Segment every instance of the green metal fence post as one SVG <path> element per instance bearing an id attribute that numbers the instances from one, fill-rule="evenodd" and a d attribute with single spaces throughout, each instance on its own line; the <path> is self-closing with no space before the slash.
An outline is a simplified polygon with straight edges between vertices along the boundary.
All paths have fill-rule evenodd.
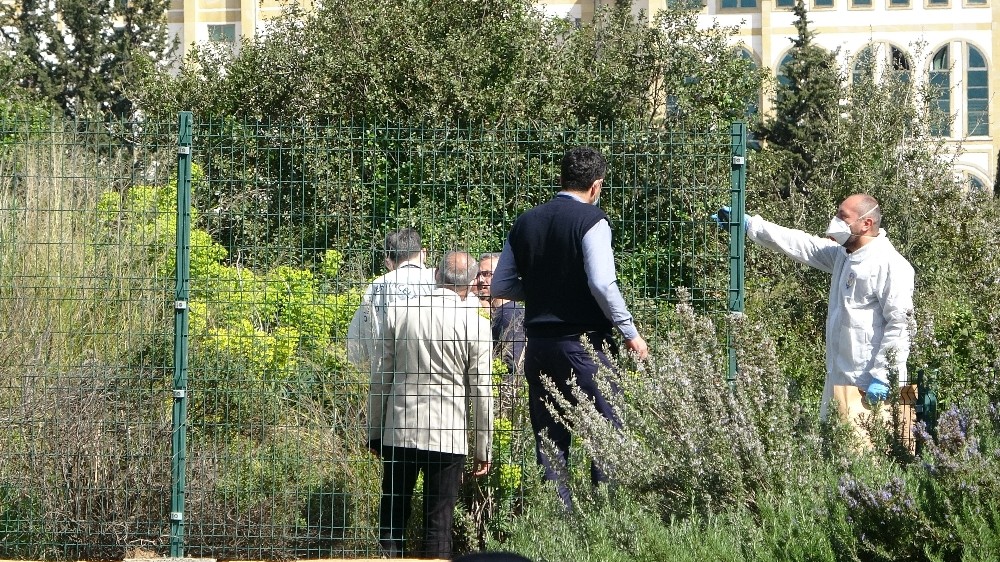
<path id="1" fill-rule="evenodd" d="M 172 485 L 170 523 L 170 556 L 176 558 L 183 557 L 184 527 L 184 503 L 185 483 L 187 392 L 188 299 L 190 282 L 190 237 L 191 217 L 190 213 L 192 157 L 191 153 L 193 116 L 191 112 L 180 112 L 179 119 L 176 229 L 176 284 L 174 306 L 174 370 L 172 434 Z"/>
<path id="2" fill-rule="evenodd" d="M 917 401 L 915 408 L 917 422 L 924 422 L 927 433 L 936 439 L 937 435 L 936 428 L 938 416 L 937 410 L 938 402 L 934 388 L 939 378 L 939 369 L 916 369 Z M 921 454 L 923 447 L 922 440 L 917 440 L 916 447 L 917 456 Z"/>
<path id="3" fill-rule="evenodd" d="M 730 240 L 730 277 L 728 297 L 728 311 L 742 313 L 744 308 L 745 224 L 746 152 L 747 131 L 745 122 L 738 121 L 731 124 L 731 171 L 730 178 L 731 190 L 730 197 L 731 217 L 729 226 Z M 737 368 L 736 352 L 731 333 L 727 335 L 729 359 L 728 364 L 727 382 L 731 385 L 735 383 Z"/>

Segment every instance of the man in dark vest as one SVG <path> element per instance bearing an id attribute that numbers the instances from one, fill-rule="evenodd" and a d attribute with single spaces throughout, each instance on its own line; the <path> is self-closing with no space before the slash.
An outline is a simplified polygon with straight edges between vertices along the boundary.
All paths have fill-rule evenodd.
<path id="1" fill-rule="evenodd" d="M 642 359 L 648 355 L 647 345 L 638 332 L 618 287 L 611 244 L 611 230 L 607 215 L 597 207 L 607 168 L 607 160 L 596 150 L 584 146 L 568 150 L 561 163 L 561 190 L 553 199 L 522 214 L 512 227 L 495 270 L 491 286 L 491 296 L 525 301 L 524 329 L 527 341 L 524 359 L 524 369 L 529 391 L 529 412 L 536 439 L 536 454 L 546 480 L 556 480 L 561 499 L 568 507 L 571 503 L 568 487 L 560 476 L 565 470 L 571 438 L 569 431 L 554 419 L 545 404 L 547 392 L 542 383 L 542 376 L 550 378 L 564 397 L 572 403 L 576 402 L 569 388 L 569 381 L 575 376 L 576 383 L 593 401 L 599 412 L 617 425 L 618 421 L 606 397 L 602 395 L 595 381 L 598 365 L 581 342 L 585 337 L 596 351 L 598 360 L 609 366 L 606 354 L 618 350 L 612 335 L 616 327 L 623 336 L 626 348 Z M 555 444 L 557 458 L 549 458 L 540 447 L 543 430 Z M 607 480 L 600 469 L 592 463 L 591 478 L 594 484 Z"/>

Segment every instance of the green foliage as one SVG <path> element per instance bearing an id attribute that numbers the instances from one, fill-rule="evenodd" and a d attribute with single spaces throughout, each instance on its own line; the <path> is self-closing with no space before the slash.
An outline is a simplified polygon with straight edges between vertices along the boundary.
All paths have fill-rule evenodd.
<path id="1" fill-rule="evenodd" d="M 0 480 L 0 543 L 5 544 L 4 551 L 5 556 L 18 556 L 26 558 L 38 558 L 53 546 L 53 537 L 47 533 L 44 524 L 43 504 L 27 490 L 19 490 L 11 484 Z"/>
<path id="2" fill-rule="evenodd" d="M 456 552 L 480 550 L 489 542 L 507 537 L 515 525 L 515 519 L 522 509 L 522 501 L 526 490 L 531 488 L 532 482 L 525 482 L 531 479 L 525 475 L 525 464 L 533 447 L 533 440 L 529 433 L 520 429 L 526 427 L 527 421 L 521 415 L 516 429 L 511 419 L 504 417 L 495 418 L 491 469 L 488 475 L 475 479 L 467 479 L 461 492 L 461 502 L 456 511 L 463 524 L 455 526 Z"/>
<path id="3" fill-rule="evenodd" d="M 625 122 L 660 123 L 668 95 L 675 103 L 678 117 L 704 123 L 744 116 L 746 98 L 755 97 L 761 79 L 735 53 L 727 41 L 735 30 L 721 27 L 699 28 L 694 10 L 673 7 L 650 22 L 625 7 L 599 9 L 593 21 L 576 27 L 566 20 L 545 18 L 529 0 L 436 3 L 429 0 L 336 0 L 316 4 L 309 11 L 293 6 L 271 24 L 268 33 L 244 42 L 239 50 L 200 48 L 176 77 L 156 73 L 152 66 L 134 76 L 134 89 L 145 110 L 172 114 L 182 107 L 206 115 L 238 115 L 257 120 L 272 118 L 313 121 L 326 117 L 413 119 L 423 122 Z M 346 39 L 353 48 L 341 48 Z"/>
<path id="4" fill-rule="evenodd" d="M 18 129 L 27 129 L 34 133 L 42 132 L 49 123 L 54 112 L 51 103 L 30 92 L 23 89 L 18 85 L 27 73 L 26 66 L 28 66 L 23 56 L 0 57 L 0 132 L 0 148 L 10 144 Z M 0 6 L 0 17 L 4 13 Z"/>
<path id="5" fill-rule="evenodd" d="M 188 465 L 191 475 L 186 501 L 186 512 L 204 527 L 225 528 L 228 536 L 222 541 L 217 537 L 203 542 L 196 548 L 204 554 L 230 552 L 271 552 L 290 557 L 329 552 L 333 549 L 348 552 L 359 548 L 359 538 L 352 532 L 357 526 L 373 526 L 376 506 L 367 500 L 378 497 L 377 463 L 367 461 L 357 446 L 329 439 L 329 433 L 302 423 L 271 432 L 264 438 L 238 436 L 212 446 L 194 446 Z M 274 533 L 267 545 L 260 544 L 261 520 L 283 530 L 286 534 Z M 329 451 L 333 446 L 342 456 L 329 459 Z M 194 528 L 194 533 L 211 532 Z M 327 458 L 330 462 L 316 462 Z"/>
<path id="6" fill-rule="evenodd" d="M 105 228 L 103 234 L 107 240 L 119 240 L 132 246 L 147 248 L 148 258 L 157 265 L 157 272 L 164 277 L 174 277 L 176 272 L 177 208 L 177 190 L 176 177 L 163 186 L 144 185 L 131 186 L 125 192 L 107 191 L 101 194 L 96 207 L 97 216 Z M 219 262 L 227 257 L 226 249 L 219 245 L 205 230 L 193 228 L 190 234 L 191 253 L 189 267 L 193 278 L 210 277 Z M 194 165 L 192 173 L 194 183 L 198 183 L 203 176 L 200 166 Z M 191 222 L 195 224 L 199 216 L 196 209 L 191 209 Z"/>
<path id="7" fill-rule="evenodd" d="M 829 483 L 818 475 L 814 474 L 799 487 L 787 489 L 778 494 L 766 494 L 756 501 L 757 513 L 748 511 L 735 513 L 729 517 L 735 533 L 742 538 L 744 552 L 748 560 L 769 561 L 830 561 L 849 559 L 847 554 L 851 549 L 834 547 L 834 539 L 845 519 L 837 511 L 839 504 L 824 501 L 829 494 Z"/>
<path id="8" fill-rule="evenodd" d="M 262 272 L 286 263 L 300 264 L 321 275 L 325 255 L 333 249 L 342 256 L 337 283 L 360 283 L 382 269 L 379 242 L 388 231 L 403 227 L 417 227 L 434 259 L 447 249 L 460 248 L 475 252 L 500 250 L 510 224 L 524 209 L 549 199 L 558 182 L 560 157 L 569 146 L 585 143 L 602 149 L 609 159 L 608 185 L 601 205 L 609 212 L 620 257 L 620 279 L 645 297 L 670 297 L 672 285 L 697 285 L 697 299 L 713 298 L 706 277 L 721 287 L 724 272 L 712 258 L 696 255 L 702 219 L 710 206 L 703 196 L 707 187 L 729 182 L 730 137 L 720 132 L 706 134 L 693 144 L 672 141 L 687 132 L 666 133 L 640 125 L 589 126 L 570 130 L 552 126 L 465 126 L 344 120 L 321 124 L 249 122 L 227 119 L 199 124 L 195 129 L 196 144 L 204 147 L 205 180 L 195 184 L 194 205 L 203 211 L 197 221 L 240 265 Z"/>
<path id="9" fill-rule="evenodd" d="M 269 33 L 245 41 L 238 51 L 203 46 L 176 75 L 161 74 L 148 65 L 134 75 L 130 88 L 147 114 L 173 116 L 178 109 L 192 109 L 200 116 L 227 115 L 195 140 L 204 150 L 209 184 L 195 192 L 195 206 L 212 212 L 202 224 L 242 264 L 261 271 L 290 260 L 281 247 L 302 248 L 296 258 L 313 267 L 331 247 L 344 254 L 343 280 L 359 281 L 378 273 L 381 260 L 372 249 L 387 230 L 417 225 L 435 252 L 460 247 L 476 252 L 499 250 L 509 225 L 522 210 L 549 197 L 558 177 L 558 158 L 568 145 L 602 143 L 612 164 L 605 206 L 613 217 L 649 217 L 640 229 L 615 224 L 615 236 L 624 250 L 623 277 L 651 296 L 669 295 L 669 285 L 694 283 L 676 279 L 677 271 L 696 278 L 704 268 L 690 257 L 646 267 L 664 248 L 685 244 L 695 233 L 670 226 L 702 213 L 677 213 L 691 202 L 675 200 L 690 187 L 728 181 L 728 176 L 703 178 L 682 171 L 704 168 L 705 151 L 728 157 L 728 146 L 694 148 L 671 144 L 659 128 L 640 140 L 632 140 L 651 125 L 672 130 L 706 130 L 728 120 L 747 117 L 745 99 L 756 98 L 762 78 L 731 44 L 732 27 L 699 28 L 696 10 L 674 6 L 650 19 L 622 7 L 601 8 L 593 21 L 577 27 L 565 20 L 546 18 L 527 0 L 437 3 L 426 0 L 336 0 L 305 10 L 292 6 L 270 25 Z M 647 162 L 636 156 L 663 149 L 669 143 L 672 162 Z M 346 33 L 353 48 L 341 49 Z"/>
<path id="10" fill-rule="evenodd" d="M 192 383 L 199 391 L 192 406 L 201 427 L 234 429 L 241 423 L 261 423 L 281 419 L 288 388 L 309 364 L 326 364 L 334 334 L 342 336 L 360 299 L 357 290 L 333 294 L 331 282 L 340 269 L 342 255 L 334 250 L 326 252 L 320 269 L 326 277 L 317 277 L 312 271 L 283 265 L 260 273 L 244 267 L 224 263 L 230 254 L 204 229 L 192 228 L 191 233 L 189 324 L 193 353 L 192 370 L 205 374 Z M 97 203 L 97 213 L 105 228 L 104 237 L 123 240 L 132 245 L 146 248 L 146 256 L 165 279 L 174 276 L 176 245 L 176 181 L 164 186 L 135 186 L 124 193 L 104 192 Z M 202 169 L 196 166 L 193 173 L 195 186 L 201 185 Z M 198 221 L 199 214 L 192 211 L 192 221 Z"/>
<path id="11" fill-rule="evenodd" d="M 695 517 L 666 524 L 643 504 L 626 497 L 601 495 L 569 513 L 552 496 L 534 497 L 518 523 L 515 534 L 505 541 L 492 543 L 490 548 L 515 551 L 533 560 L 564 562 L 584 560 L 616 562 L 662 562 L 700 560 L 742 561 L 750 559 L 741 554 L 740 536 L 732 532 L 734 522 L 724 517 L 706 519 Z"/>
<path id="12" fill-rule="evenodd" d="M 279 434 L 276 439 L 263 443 L 257 443 L 243 439 L 236 439 L 228 442 L 225 460 L 226 466 L 221 467 L 222 476 L 216 483 L 216 494 L 227 506 L 237 512 L 245 512 L 262 503 L 274 502 L 276 498 L 300 487 L 306 489 L 320 485 L 320 472 L 308 467 L 312 460 L 307 444 Z"/>
<path id="13" fill-rule="evenodd" d="M 296 331 L 300 333 L 304 343 L 315 347 L 327 344 L 331 335 L 335 312 L 327 303 L 324 295 L 320 294 L 317 282 L 311 271 L 298 269 L 287 266 L 280 266 L 268 272 L 265 280 L 266 286 L 263 305 L 266 310 L 275 310 L 274 324 L 278 326 L 294 326 Z"/>
<path id="14" fill-rule="evenodd" d="M 53 103 L 69 116 L 88 117 L 107 115 L 123 116 L 131 114 L 132 106 L 118 81 L 128 72 L 133 52 L 140 52 L 156 65 L 161 65 L 172 53 L 166 22 L 166 12 L 170 4 L 169 0 L 131 0 L 127 2 L 92 2 L 88 0 L 65 0 L 58 2 L 24 0 L 0 4 L 0 18 L 5 24 L 0 33 L 5 41 L 12 46 L 20 67 L 16 83 L 18 87 Z"/>
<path id="15" fill-rule="evenodd" d="M 343 254 L 336 250 L 327 250 L 324 254 L 323 258 L 319 266 L 319 270 L 323 277 L 328 280 L 331 280 L 336 277 L 343 263 Z"/>
<path id="16" fill-rule="evenodd" d="M 278 339 L 299 340 L 305 345 L 315 347 L 327 344 L 334 329 L 345 324 L 346 309 L 351 307 L 356 297 L 329 294 L 327 285 L 311 271 L 282 265 L 261 274 L 238 266 L 224 264 L 229 254 L 206 230 L 192 227 L 190 268 L 194 332 L 199 336 L 203 330 L 224 334 L 231 330 L 235 338 L 253 338 L 264 333 L 280 332 Z M 124 196 L 114 192 L 105 192 L 98 203 L 98 213 L 113 236 L 119 233 L 130 243 L 147 247 L 150 258 L 156 261 L 163 276 L 173 276 L 175 267 L 176 211 L 176 182 L 163 186 L 134 186 Z M 328 281 L 338 273 L 343 259 L 341 253 L 331 250 L 326 252 L 320 269 Z M 192 210 L 192 222 L 198 221 L 198 213 Z M 287 349 L 278 356 L 290 356 L 294 354 Z M 221 347 L 233 347 L 228 342 Z"/>

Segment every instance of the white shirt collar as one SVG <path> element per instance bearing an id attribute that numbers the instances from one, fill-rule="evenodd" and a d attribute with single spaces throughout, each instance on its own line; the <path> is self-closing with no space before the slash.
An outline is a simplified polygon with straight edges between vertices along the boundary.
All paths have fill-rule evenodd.
<path id="1" fill-rule="evenodd" d="M 569 197 L 579 202 L 584 203 L 588 203 L 583 198 L 575 193 L 568 191 L 559 191 L 556 196 L 564 195 Z"/>
<path id="2" fill-rule="evenodd" d="M 396 269 L 399 269 L 405 267 L 414 267 L 422 269 L 427 269 L 423 264 L 416 260 L 405 260 L 398 265 Z"/>

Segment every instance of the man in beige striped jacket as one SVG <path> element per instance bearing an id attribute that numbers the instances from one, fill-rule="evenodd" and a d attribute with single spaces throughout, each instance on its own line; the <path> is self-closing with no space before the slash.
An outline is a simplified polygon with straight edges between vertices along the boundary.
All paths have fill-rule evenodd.
<path id="1" fill-rule="evenodd" d="M 381 370 L 372 373 L 369 395 L 369 448 L 381 458 L 383 467 L 382 492 L 379 511 L 381 552 L 389 557 L 419 555 L 434 558 L 451 559 L 453 514 L 468 452 L 468 430 L 475 431 L 474 476 L 486 475 L 490 467 L 493 414 L 491 362 L 492 335 L 489 321 L 464 302 L 478 271 L 478 263 L 466 252 L 449 252 L 435 274 L 437 287 L 431 294 L 399 301 L 388 307 L 381 345 Z M 406 548 L 404 536 L 418 473 L 424 472 L 424 550 L 415 553 Z M 474 427 L 468 428 L 467 405 L 472 402 Z"/>

